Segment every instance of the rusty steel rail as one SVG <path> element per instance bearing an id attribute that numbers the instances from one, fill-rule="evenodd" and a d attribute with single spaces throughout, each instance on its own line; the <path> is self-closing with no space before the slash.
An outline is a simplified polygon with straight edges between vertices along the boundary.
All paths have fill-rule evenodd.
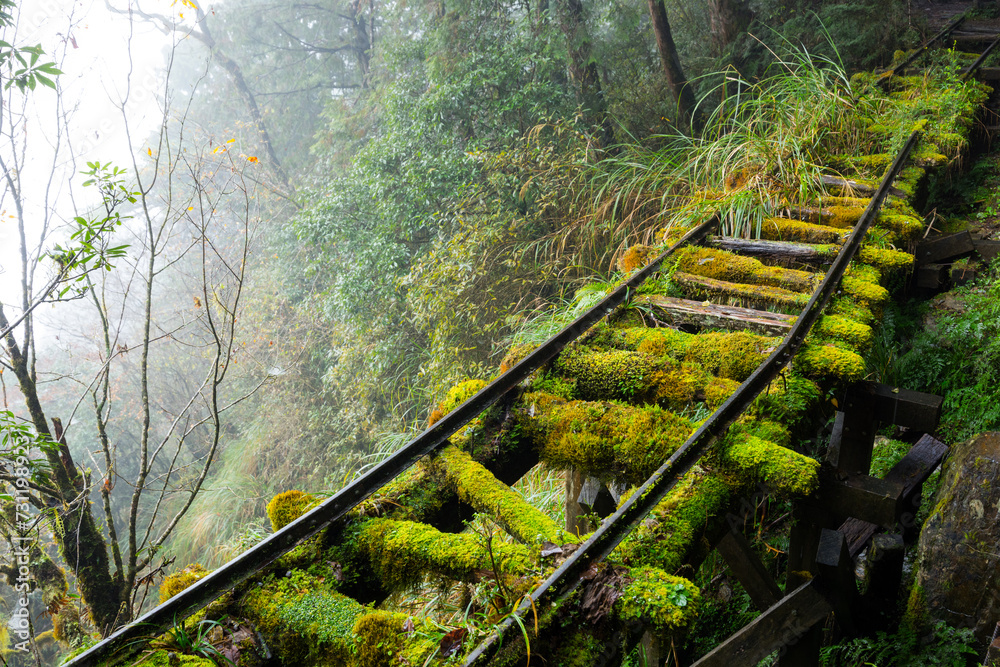
<path id="1" fill-rule="evenodd" d="M 996 48 L 1000 43 L 1000 34 L 982 53 L 972 65 L 968 69 L 964 71 L 961 77 L 961 81 L 966 81 L 980 68 L 987 58 Z"/>
<path id="2" fill-rule="evenodd" d="M 958 27 L 967 19 L 964 14 L 948 25 L 938 33 L 929 39 L 901 63 L 889 70 L 885 76 L 885 81 L 898 74 L 929 49 L 931 45 L 946 37 Z"/>
<path id="3" fill-rule="evenodd" d="M 505 646 L 524 637 L 519 619 L 548 604 L 558 604 L 564 601 L 578 588 L 587 569 L 606 558 L 622 541 L 674 487 L 678 480 L 695 465 L 714 443 L 724 436 L 730 426 L 785 367 L 801 346 L 809 330 L 818 319 L 839 286 L 846 269 L 857 252 L 903 164 L 919 138 L 921 131 L 914 131 L 897 156 L 836 259 L 783 341 L 726 402 L 716 410 L 660 468 L 578 549 L 545 581 L 521 602 L 517 610 L 503 621 L 494 632 L 469 655 L 463 667 L 481 665 Z"/>
<path id="4" fill-rule="evenodd" d="M 121 659 L 139 650 L 142 640 L 159 635 L 266 567 L 273 561 L 325 527 L 345 517 L 348 512 L 398 476 L 421 458 L 434 452 L 446 444 L 448 438 L 504 396 L 602 319 L 628 300 L 635 290 L 654 274 L 668 257 L 683 246 L 703 241 L 718 225 L 718 219 L 714 218 L 696 227 L 617 288 L 613 292 L 480 391 L 376 466 L 316 507 L 192 585 L 66 663 L 63 667 L 86 667 L 99 664 L 111 658 Z"/>

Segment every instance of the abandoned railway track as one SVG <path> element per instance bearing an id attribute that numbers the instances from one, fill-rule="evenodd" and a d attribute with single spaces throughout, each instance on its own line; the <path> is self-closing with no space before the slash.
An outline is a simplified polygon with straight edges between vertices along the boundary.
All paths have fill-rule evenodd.
<path id="1" fill-rule="evenodd" d="M 777 650 L 786 650 L 782 665 L 815 665 L 823 620 L 832 612 L 845 628 L 861 624 L 852 558 L 866 547 L 884 550 L 883 569 L 896 562 L 899 544 L 890 540 L 868 547 L 878 529 L 898 526 L 947 448 L 928 436 L 884 480 L 868 477 L 876 423 L 895 423 L 932 433 L 938 403 L 931 397 L 865 383 L 864 354 L 889 293 L 884 284 L 911 269 L 925 223 L 913 208 L 928 170 L 950 161 L 926 136 L 954 142 L 954 153 L 968 138 L 972 119 L 957 115 L 946 128 L 916 127 L 895 155 L 853 159 L 846 163 L 885 165 L 878 182 L 845 176 L 843 165 L 821 177 L 825 196 L 809 205 L 785 208 L 762 222 L 758 239 L 723 237 L 718 217 L 688 229 L 668 228 L 665 250 L 636 246 L 619 263 L 626 277 L 608 296 L 539 347 L 512 349 L 498 378 L 458 384 L 443 401 L 426 431 L 331 497 L 310 508 L 311 498 L 294 492 L 272 502 L 273 535 L 66 663 L 74 667 L 126 661 L 144 642 L 205 607 L 259 629 L 263 654 L 277 654 L 285 664 L 426 664 L 457 652 L 467 666 L 513 664 L 522 656 L 542 655 L 553 664 L 610 664 L 621 659 L 620 648 L 644 636 L 663 637 L 686 626 L 696 613 L 697 587 L 678 573 L 718 548 L 763 614 L 696 665 L 751 665 Z M 377 605 L 431 576 L 464 584 L 493 582 L 509 608 L 485 608 L 489 631 L 463 624 L 437 631 L 433 618 L 382 610 Z M 755 555 L 732 518 L 741 502 L 759 489 L 798 500 L 784 593 Z M 524 501 L 511 486 L 538 463 L 568 471 L 566 525 L 561 525 Z M 841 405 L 825 465 L 794 449 L 795 431 L 806 427 L 833 391 Z M 474 512 L 490 516 L 510 538 L 506 542 L 460 532 Z M 869 598 L 864 606 L 876 612 L 883 601 Z M 912 61 L 893 69 L 898 79 Z"/>

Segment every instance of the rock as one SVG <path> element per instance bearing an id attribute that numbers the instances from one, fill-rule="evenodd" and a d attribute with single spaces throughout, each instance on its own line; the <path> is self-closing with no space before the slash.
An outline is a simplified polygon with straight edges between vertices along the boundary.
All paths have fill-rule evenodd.
<path id="1" fill-rule="evenodd" d="M 1000 484 L 1000 432 L 979 434 L 967 442 L 953 446 L 945 465 L 940 488 L 934 499 L 935 505 L 921 533 L 918 549 L 919 565 L 911 606 L 921 603 L 929 616 L 955 626 L 974 628 L 978 639 L 985 645 L 990 641 L 1000 615 Z"/>

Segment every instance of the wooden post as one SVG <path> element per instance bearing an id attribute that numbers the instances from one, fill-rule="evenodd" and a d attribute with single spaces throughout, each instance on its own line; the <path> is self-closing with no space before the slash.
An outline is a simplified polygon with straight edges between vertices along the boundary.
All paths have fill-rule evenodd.
<path id="1" fill-rule="evenodd" d="M 723 556 L 731 570 L 747 592 L 754 604 L 759 610 L 764 611 L 778 602 L 782 596 L 782 592 L 769 573 L 742 533 L 736 530 L 730 530 L 725 532 L 717 547 L 719 553 Z"/>
<path id="2" fill-rule="evenodd" d="M 904 565 L 905 547 L 902 534 L 883 534 L 874 537 L 868 550 L 865 565 L 865 591 L 861 608 L 865 625 L 880 629 L 887 629 L 891 621 L 898 600 Z"/>

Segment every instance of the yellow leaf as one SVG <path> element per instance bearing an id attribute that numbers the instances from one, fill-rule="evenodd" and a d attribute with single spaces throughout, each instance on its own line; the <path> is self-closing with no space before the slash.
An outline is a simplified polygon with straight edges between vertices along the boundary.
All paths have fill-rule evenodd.
<path id="1" fill-rule="evenodd" d="M 233 143 L 237 140 L 234 138 L 232 138 L 228 140 L 227 143 Z"/>
<path id="2" fill-rule="evenodd" d="M 147 153 L 150 157 L 152 154 L 151 147 L 147 149 Z"/>
<path id="3" fill-rule="evenodd" d="M 258 158 L 254 156 L 250 156 L 247 158 L 249 163 L 256 163 L 258 162 Z"/>

